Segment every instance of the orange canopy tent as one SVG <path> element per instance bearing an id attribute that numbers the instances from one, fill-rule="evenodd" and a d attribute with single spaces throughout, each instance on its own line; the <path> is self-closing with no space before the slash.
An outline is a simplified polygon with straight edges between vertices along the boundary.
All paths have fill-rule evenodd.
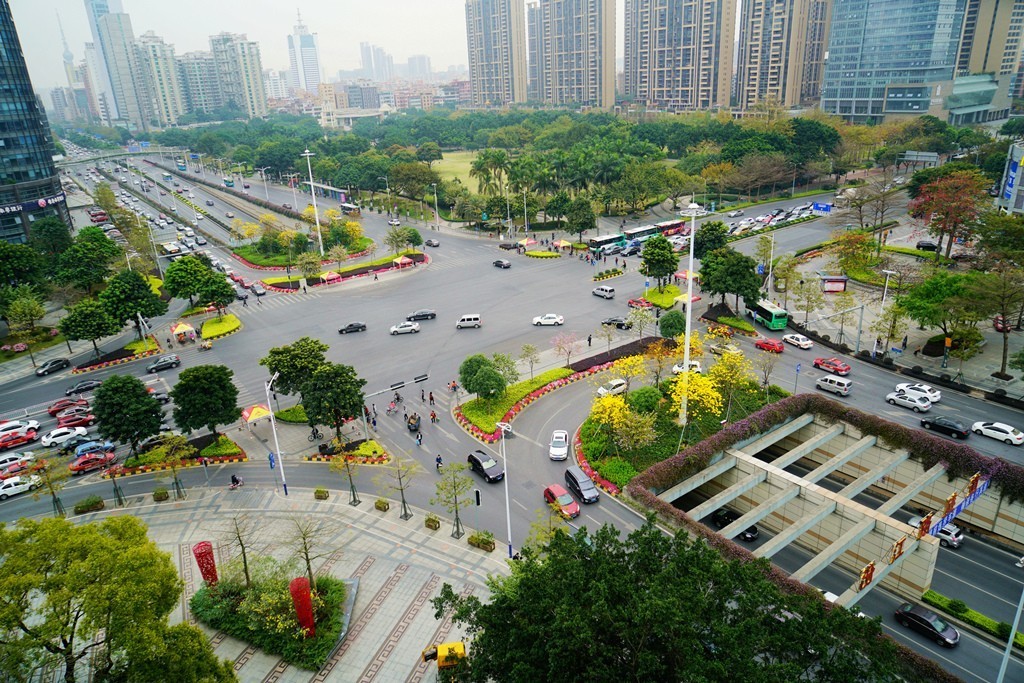
<path id="1" fill-rule="evenodd" d="M 333 282 L 341 279 L 341 276 L 337 273 L 333 271 L 328 271 L 322 275 L 322 279 L 326 282 Z"/>
<path id="2" fill-rule="evenodd" d="M 194 327 L 186 323 L 182 322 L 178 322 L 173 325 L 170 329 L 171 333 L 176 335 L 183 333 L 188 333 L 194 331 Z"/>
<path id="3" fill-rule="evenodd" d="M 392 263 L 396 265 L 400 268 L 407 266 L 413 263 L 413 260 L 410 258 L 405 256 L 401 256 L 394 259 Z"/>
<path id="4" fill-rule="evenodd" d="M 244 409 L 241 414 L 243 422 L 246 424 L 251 424 L 256 421 L 263 419 L 269 419 L 271 416 L 271 412 L 267 406 L 263 404 L 256 404 Z"/>

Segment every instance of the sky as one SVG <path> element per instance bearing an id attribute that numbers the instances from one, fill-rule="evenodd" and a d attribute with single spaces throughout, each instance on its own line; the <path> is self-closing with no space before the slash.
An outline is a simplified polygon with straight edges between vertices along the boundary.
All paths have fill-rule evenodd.
<path id="1" fill-rule="evenodd" d="M 396 64 L 405 62 L 411 55 L 428 54 L 434 71 L 443 71 L 449 66 L 467 64 L 464 0 L 299 0 L 290 3 L 267 0 L 122 0 L 123 10 L 130 15 L 135 36 L 151 30 L 174 46 L 177 53 L 209 49 L 208 36 L 222 32 L 241 33 L 260 43 L 263 68 L 288 69 L 287 35 L 291 33 L 299 10 L 309 30 L 319 35 L 321 69 L 328 80 L 339 71 L 360 68 L 359 44 L 364 41 L 379 46 L 392 55 Z M 56 18 L 59 14 L 67 41 L 77 64 L 84 56 L 84 43 L 92 41 L 83 0 L 8 0 L 35 89 L 39 91 L 66 84 L 62 64 L 62 44 Z M 623 0 L 617 0 L 617 42 L 621 56 Z"/>

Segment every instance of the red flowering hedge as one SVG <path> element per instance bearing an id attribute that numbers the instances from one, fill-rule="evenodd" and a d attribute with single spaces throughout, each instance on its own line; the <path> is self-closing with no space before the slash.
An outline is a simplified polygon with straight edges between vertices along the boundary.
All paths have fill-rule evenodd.
<path id="1" fill-rule="evenodd" d="M 524 398 L 517 402 L 506 412 L 501 421 L 511 423 L 520 412 L 535 401 L 549 393 L 611 367 L 614 363 L 603 363 L 575 373 L 566 377 L 555 380 L 527 394 Z M 456 406 L 453 412 L 456 422 L 472 436 L 486 443 L 492 443 L 498 441 L 501 436 L 501 431 L 498 427 L 492 432 L 488 432 L 475 425 L 464 415 L 460 406 Z"/>
<path id="2" fill-rule="evenodd" d="M 119 464 L 102 471 L 101 478 L 109 478 L 113 475 L 120 477 L 130 476 L 171 469 L 166 464 L 145 465 L 133 467 L 129 467 Z M 203 466 L 203 461 L 210 465 L 243 462 L 248 462 L 248 457 L 243 449 L 239 454 L 225 456 L 199 457 L 181 461 L 180 468 L 198 467 Z"/>
<path id="3" fill-rule="evenodd" d="M 726 559 L 752 563 L 758 560 L 751 552 L 692 519 L 681 510 L 658 498 L 657 494 L 706 468 L 711 458 L 726 449 L 807 413 L 812 413 L 831 422 L 846 422 L 866 434 L 873 435 L 890 447 L 904 449 L 926 469 L 941 463 L 951 477 L 968 477 L 980 471 L 983 477 L 991 477 L 993 487 L 1012 502 L 1024 499 L 1024 469 L 1000 459 L 983 456 L 964 444 L 948 442 L 921 431 L 893 423 L 874 415 L 868 415 L 839 402 L 814 394 L 800 394 L 780 400 L 745 418 L 730 424 L 717 433 L 674 456 L 652 466 L 632 479 L 625 489 L 629 496 L 694 537 L 702 539 Z M 902 674 L 907 680 L 949 682 L 961 680 L 931 660 L 897 643 L 901 659 Z M 793 579 L 785 572 L 768 562 L 761 562 L 766 577 L 787 592 L 817 595 L 816 589 Z"/>
<path id="4" fill-rule="evenodd" d="M 71 375 L 79 374 L 116 366 L 162 353 L 163 350 L 153 335 L 148 336 L 157 346 L 155 349 L 119 358 L 86 365 L 77 366 L 71 370 Z"/>
<path id="5" fill-rule="evenodd" d="M 580 429 L 577 429 L 574 435 L 573 444 L 575 457 L 580 467 L 595 484 L 607 492 L 613 495 L 618 495 L 620 491 L 619 487 L 601 476 L 589 463 L 582 449 L 582 441 L 580 435 Z"/>

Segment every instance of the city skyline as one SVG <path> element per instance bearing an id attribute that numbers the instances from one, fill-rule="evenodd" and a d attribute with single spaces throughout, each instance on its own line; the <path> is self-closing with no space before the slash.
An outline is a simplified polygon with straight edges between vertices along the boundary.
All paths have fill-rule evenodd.
<path id="1" fill-rule="evenodd" d="M 427 55 L 435 71 L 445 71 L 450 66 L 467 65 L 467 43 L 465 27 L 465 0 L 437 0 L 428 4 L 417 0 L 385 0 L 379 3 L 350 3 L 343 5 L 326 0 L 304 0 L 294 3 L 243 2 L 235 0 L 214 4 L 193 0 L 180 0 L 175 3 L 152 3 L 145 0 L 121 0 L 123 11 L 129 14 L 137 36 L 150 30 L 175 47 L 176 54 L 209 49 L 209 37 L 222 32 L 243 33 L 260 44 L 264 68 L 286 71 L 290 68 L 286 39 L 295 23 L 296 10 L 301 11 L 305 25 L 320 36 L 320 64 L 325 79 L 333 79 L 339 71 L 353 71 L 361 69 L 360 43 L 367 42 L 380 47 L 393 56 L 396 63 L 404 63 L 410 56 Z M 59 16 L 76 63 L 85 57 L 84 44 L 92 41 L 83 0 L 52 0 L 44 4 L 29 0 L 10 0 L 12 13 L 19 32 L 33 84 L 39 92 L 65 85 L 60 32 L 56 21 Z M 616 10 L 616 55 L 621 56 L 623 0 L 618 0 Z"/>

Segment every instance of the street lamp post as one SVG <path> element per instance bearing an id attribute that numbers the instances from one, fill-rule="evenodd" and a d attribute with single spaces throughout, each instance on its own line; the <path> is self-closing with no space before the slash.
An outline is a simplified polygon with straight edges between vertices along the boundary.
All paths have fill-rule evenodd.
<path id="1" fill-rule="evenodd" d="M 297 180 L 298 174 L 294 173 L 286 176 L 290 179 L 290 184 L 293 194 L 293 211 L 297 204 L 297 198 L 295 186 L 297 185 Z"/>
<path id="2" fill-rule="evenodd" d="M 437 183 L 430 183 L 433 187 L 434 196 L 435 212 L 435 229 L 439 229 L 439 217 L 438 202 L 437 187 Z"/>
<path id="3" fill-rule="evenodd" d="M 694 252 L 696 229 L 696 217 L 701 207 L 697 204 L 691 202 L 688 206 L 686 212 L 691 218 L 691 227 L 689 245 L 687 273 L 687 296 L 686 301 L 684 355 L 683 363 L 684 373 L 683 378 L 684 390 L 680 408 L 680 420 L 682 427 L 679 443 L 680 448 L 688 424 L 688 381 L 691 370 L 690 365 L 690 356 L 692 315 Z"/>
<path id="4" fill-rule="evenodd" d="M 381 176 L 377 179 L 384 179 L 386 184 L 386 188 L 388 200 L 387 210 L 389 217 L 392 210 L 390 188 L 389 181 L 387 176 Z"/>
<path id="5" fill-rule="evenodd" d="M 887 296 L 889 281 L 891 275 L 899 274 L 895 271 L 889 270 L 882 270 L 886 277 L 884 282 L 883 295 L 880 306 L 879 312 L 880 316 L 884 310 L 885 303 Z M 876 355 L 878 348 L 878 340 L 877 337 L 873 345 L 872 358 Z"/>
<path id="6" fill-rule="evenodd" d="M 313 207 L 318 240 L 320 255 L 324 256 L 324 249 L 320 225 L 319 217 L 311 168 L 311 157 L 315 155 L 307 149 L 301 156 L 306 158 Z"/>
<path id="7" fill-rule="evenodd" d="M 265 171 L 271 167 L 262 167 L 254 169 L 260 173 L 264 186 L 266 200 L 269 202 L 269 196 L 266 176 Z"/>
<path id="8" fill-rule="evenodd" d="M 501 446 L 501 452 L 504 468 L 504 482 L 505 504 L 506 519 L 508 543 L 508 555 L 510 559 L 513 557 L 513 548 L 510 513 L 508 484 L 509 476 L 509 469 L 505 441 L 506 435 L 512 431 L 511 425 L 504 422 L 499 422 L 495 424 L 502 431 Z"/>
<path id="9" fill-rule="evenodd" d="M 280 374 L 276 372 L 265 385 L 268 411 L 270 412 L 271 423 L 277 457 L 277 464 L 280 474 L 282 487 L 286 497 L 288 492 L 283 463 L 283 456 L 281 452 L 276 427 L 276 423 L 270 400 L 272 386 Z"/>

